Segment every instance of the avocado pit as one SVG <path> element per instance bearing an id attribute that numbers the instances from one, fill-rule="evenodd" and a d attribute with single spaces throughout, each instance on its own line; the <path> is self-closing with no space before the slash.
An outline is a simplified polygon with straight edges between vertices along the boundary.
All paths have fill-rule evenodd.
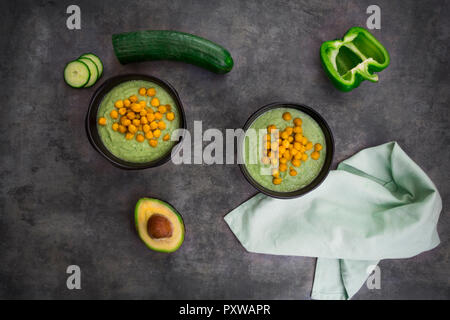
<path id="1" fill-rule="evenodd" d="M 171 223 L 165 216 L 158 214 L 153 214 L 148 220 L 147 229 L 149 236 L 154 239 L 168 238 L 172 236 L 173 228 Z"/>

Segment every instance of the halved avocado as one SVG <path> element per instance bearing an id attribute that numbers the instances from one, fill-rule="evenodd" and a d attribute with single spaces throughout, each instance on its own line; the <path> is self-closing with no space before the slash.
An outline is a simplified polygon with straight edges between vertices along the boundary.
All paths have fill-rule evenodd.
<path id="1" fill-rule="evenodd" d="M 135 209 L 135 222 L 138 233 L 141 239 L 147 246 L 149 248 L 156 251 L 169 253 L 175 251 L 180 247 L 184 240 L 184 224 L 181 216 L 172 206 L 165 202 L 154 198 L 141 198 L 137 203 Z"/>

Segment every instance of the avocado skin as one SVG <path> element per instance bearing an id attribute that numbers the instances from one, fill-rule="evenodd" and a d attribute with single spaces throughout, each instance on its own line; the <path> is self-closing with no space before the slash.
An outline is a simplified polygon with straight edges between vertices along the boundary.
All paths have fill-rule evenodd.
<path id="1" fill-rule="evenodd" d="M 184 241 L 185 228 L 184 227 L 184 222 L 180 213 L 172 206 L 166 202 L 158 199 L 152 198 L 140 198 L 136 204 L 135 209 L 135 225 L 139 236 L 142 241 L 148 248 L 154 251 L 166 253 L 170 253 L 178 250 Z M 139 208 L 142 201 L 158 202 L 171 210 L 177 217 L 180 224 L 182 230 L 181 235 L 181 239 L 173 249 L 167 250 L 162 249 L 153 247 L 150 245 L 142 238 L 140 229 L 139 228 L 138 220 Z"/>

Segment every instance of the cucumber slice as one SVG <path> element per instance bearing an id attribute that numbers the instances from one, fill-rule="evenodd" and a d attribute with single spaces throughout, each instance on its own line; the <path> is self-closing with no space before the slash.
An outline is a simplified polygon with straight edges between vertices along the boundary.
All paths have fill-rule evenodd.
<path id="1" fill-rule="evenodd" d="M 100 78 L 102 76 L 103 72 L 103 65 L 99 57 L 92 53 L 86 53 L 82 55 L 81 54 L 80 58 L 84 58 L 85 57 L 91 59 L 96 65 L 99 73 L 98 77 Z"/>
<path id="2" fill-rule="evenodd" d="M 75 60 L 70 62 L 65 66 L 64 73 L 64 79 L 67 84 L 72 87 L 77 88 L 81 88 L 85 86 L 89 82 L 91 75 L 90 71 L 87 65 L 83 61 L 79 61 Z"/>
<path id="3" fill-rule="evenodd" d="M 80 58 L 76 61 L 80 61 L 86 64 L 89 69 L 90 73 L 90 78 L 88 82 L 84 87 L 86 88 L 90 87 L 95 84 L 98 78 L 99 73 L 96 64 L 89 58 Z"/>

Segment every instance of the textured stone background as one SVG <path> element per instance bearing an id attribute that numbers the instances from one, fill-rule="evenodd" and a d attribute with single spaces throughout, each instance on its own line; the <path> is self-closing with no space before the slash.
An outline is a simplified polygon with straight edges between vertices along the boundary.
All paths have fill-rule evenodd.
<path id="1" fill-rule="evenodd" d="M 450 299 L 449 231 L 450 169 L 449 52 L 450 16 L 449 1 L 255 1 L 75 1 L 0 1 L 0 12 L 5 13 L 0 21 L 0 97 L 2 112 L 0 149 L 0 298 L 146 298 L 150 299 L 187 298 L 309 299 L 316 259 L 309 258 L 250 254 L 243 249 L 225 224 L 222 216 L 257 192 L 245 180 L 236 165 L 194 165 L 176 166 L 170 163 L 158 168 L 129 173 L 113 167 L 90 147 L 84 131 L 84 120 L 89 100 L 95 89 L 75 90 L 65 85 L 61 77 L 64 64 L 82 53 L 92 51 L 101 57 L 105 64 L 104 78 L 131 72 L 150 74 L 166 79 L 177 88 L 187 112 L 188 126 L 192 128 L 194 120 L 202 120 L 205 128 L 241 128 L 249 115 L 262 105 L 278 100 L 296 101 L 312 106 L 328 120 L 336 140 L 335 164 L 363 148 L 394 140 L 426 171 L 438 187 L 445 202 L 438 228 L 442 242 L 438 248 L 407 260 L 386 260 L 381 262 L 382 290 L 362 289 L 355 299 Z M 152 62 L 121 66 L 113 55 L 111 33 L 151 28 L 180 30 L 206 37 L 223 45 L 231 51 L 235 60 L 234 70 L 224 77 L 193 66 L 175 62 Z M 342 36 L 350 26 L 365 26 L 367 5 L 379 4 L 382 10 L 382 29 L 373 32 L 391 53 L 391 66 L 381 73 L 379 84 L 365 83 L 351 93 L 341 93 L 332 86 L 321 69 L 318 51 L 323 41 Z M 178 252 L 168 255 L 151 252 L 139 241 L 133 226 L 133 207 L 140 196 L 154 196 L 170 202 L 183 214 L 187 230 L 185 242 Z M 82 31 L 66 30 L 66 7 L 74 2 L 82 9 Z M 66 266 L 76 264 L 82 268 L 82 291 L 66 290 Z"/>

